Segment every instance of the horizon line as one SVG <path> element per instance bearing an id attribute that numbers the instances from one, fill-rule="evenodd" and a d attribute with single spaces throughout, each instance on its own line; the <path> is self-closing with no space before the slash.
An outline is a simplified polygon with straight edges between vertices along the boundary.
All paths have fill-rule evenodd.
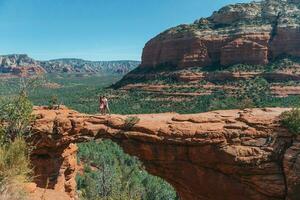
<path id="1" fill-rule="evenodd" d="M 52 61 L 56 60 L 69 59 L 80 60 L 94 62 L 111 62 L 116 61 L 114 62 L 119 61 L 128 61 L 141 62 L 141 58 L 140 60 L 136 59 L 118 59 L 104 60 L 100 60 L 86 59 L 78 57 L 59 57 L 48 59 L 41 59 L 33 58 L 36 56 L 32 56 L 26 53 L 10 53 L 6 54 L 0 53 L 0 56 L 7 56 L 20 55 L 24 55 L 37 61 L 42 61 L 40 62 L 47 61 Z"/>

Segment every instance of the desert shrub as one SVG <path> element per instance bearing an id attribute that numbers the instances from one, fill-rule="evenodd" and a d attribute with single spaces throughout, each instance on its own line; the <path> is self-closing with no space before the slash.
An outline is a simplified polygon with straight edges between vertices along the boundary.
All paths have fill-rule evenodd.
<path id="1" fill-rule="evenodd" d="M 222 90 L 216 91 L 211 95 L 211 100 L 209 104 L 208 110 L 232 109 L 242 109 L 256 107 L 263 107 L 269 105 L 269 101 L 272 100 L 270 93 L 269 84 L 265 79 L 259 78 L 254 78 L 256 79 L 243 80 L 236 83 L 235 86 L 236 89 L 231 92 L 227 92 L 227 93 Z"/>
<path id="2" fill-rule="evenodd" d="M 291 109 L 293 110 L 283 112 L 280 116 L 280 121 L 282 126 L 288 129 L 291 133 L 295 135 L 299 135 L 300 133 L 300 109 L 298 108 Z"/>
<path id="3" fill-rule="evenodd" d="M 236 86 L 238 89 L 233 94 L 233 96 L 239 100 L 240 102 L 244 101 L 247 105 L 248 104 L 252 106 L 258 106 L 264 102 L 269 95 L 270 90 L 268 82 L 265 79 L 261 78 L 253 78 L 255 79 L 251 79 L 243 81 L 239 81 Z"/>
<path id="4" fill-rule="evenodd" d="M 48 103 L 48 108 L 51 109 L 55 109 L 59 108 L 58 97 L 56 95 L 52 95 Z"/>
<path id="5" fill-rule="evenodd" d="M 141 120 L 136 116 L 130 116 L 126 118 L 125 121 L 124 125 L 124 129 L 129 130 L 136 124 Z"/>
<path id="6" fill-rule="evenodd" d="M 238 101 L 234 98 L 233 97 L 221 96 L 224 98 L 218 97 L 220 96 L 215 96 L 214 99 L 213 97 L 209 103 L 209 106 L 207 111 L 212 110 L 221 110 L 233 108 L 236 108 Z"/>
<path id="7" fill-rule="evenodd" d="M 296 65 L 299 65 L 300 61 L 299 57 L 296 57 L 288 55 L 281 55 L 275 59 L 270 63 L 266 66 L 266 71 L 270 72 L 271 71 L 277 70 L 281 70 L 289 68 L 295 68 Z"/>
<path id="8" fill-rule="evenodd" d="M 27 133 L 28 133 L 28 127 L 29 123 L 33 120 L 32 110 L 33 106 L 31 102 L 27 97 L 27 96 L 23 93 L 19 95 L 14 97 L 3 99 L 0 102 L 0 120 L 2 123 L 2 128 L 5 132 L 5 139 L 7 140 L 11 140 L 15 138 L 17 136 L 21 136 Z"/>
<path id="9" fill-rule="evenodd" d="M 240 64 L 235 64 L 237 65 L 233 65 L 227 68 L 227 70 L 233 72 L 248 71 L 262 71 L 264 70 L 264 66 L 260 65 L 256 65 Z"/>
<path id="10" fill-rule="evenodd" d="M 8 144 L 0 146 L 0 200 L 9 200 L 16 199 L 20 200 L 22 199 L 26 199 L 26 194 L 24 190 L 24 183 L 30 181 L 31 175 L 30 177 L 31 172 L 30 163 L 28 155 L 28 147 L 24 139 L 25 138 L 18 137 L 12 142 Z"/>
<path id="11" fill-rule="evenodd" d="M 25 140 L 29 133 L 28 126 L 33 118 L 32 115 L 32 103 L 28 99 L 25 90 L 21 90 L 19 95 L 4 99 L 1 99 L 0 104 L 0 200 L 25 199 L 26 197 L 24 190 L 24 184 L 29 181 L 31 177 L 30 174 L 31 172 L 29 155 L 30 149 Z"/>

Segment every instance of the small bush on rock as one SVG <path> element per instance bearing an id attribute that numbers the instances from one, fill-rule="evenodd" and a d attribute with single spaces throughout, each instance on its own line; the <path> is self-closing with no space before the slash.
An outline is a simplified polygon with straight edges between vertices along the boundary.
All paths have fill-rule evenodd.
<path id="1" fill-rule="evenodd" d="M 58 97 L 56 95 L 52 95 L 49 101 L 49 103 L 48 108 L 51 109 L 59 109 L 60 106 L 58 102 Z"/>
<path id="2" fill-rule="evenodd" d="M 130 130 L 133 126 L 139 122 L 140 120 L 138 117 L 134 116 L 130 116 L 126 118 L 125 121 L 124 127 L 126 130 Z"/>
<path id="3" fill-rule="evenodd" d="M 33 106 L 31 102 L 25 94 L 21 94 L 17 96 L 12 98 L 6 99 L 2 99 L 0 102 L 0 122 L 3 122 L 1 127 L 6 134 L 5 135 L 7 140 L 12 140 L 16 137 L 18 136 L 22 136 L 28 133 L 28 126 L 33 119 L 32 112 Z"/>
<path id="4" fill-rule="evenodd" d="M 280 121 L 282 126 L 288 129 L 291 133 L 295 135 L 299 135 L 300 133 L 300 110 L 299 108 L 295 108 L 290 111 L 283 112 L 280 117 Z"/>
<path id="5" fill-rule="evenodd" d="M 4 145 L 0 147 L 0 199 L 3 200 L 22 199 L 26 199 L 24 187 L 24 183 L 30 182 L 30 178 L 29 174 L 31 173 L 30 163 L 28 153 L 28 147 L 24 139 L 18 137 L 12 142 L 8 144 Z"/>

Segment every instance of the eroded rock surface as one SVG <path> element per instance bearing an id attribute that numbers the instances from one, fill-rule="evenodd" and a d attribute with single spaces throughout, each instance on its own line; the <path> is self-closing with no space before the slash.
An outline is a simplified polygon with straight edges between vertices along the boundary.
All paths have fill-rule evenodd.
<path id="1" fill-rule="evenodd" d="M 43 107 L 36 107 L 34 112 L 38 118 L 32 126 L 33 136 L 32 140 L 36 147 L 32 155 L 37 166 L 36 174 L 37 176 L 36 183 L 41 187 L 45 186 L 48 179 L 48 187 L 61 191 L 65 190 L 72 198 L 75 193 L 75 186 L 73 181 L 76 171 L 74 157 L 76 150 L 72 144 L 95 139 L 108 138 L 116 142 L 129 154 L 139 157 L 149 172 L 164 179 L 174 186 L 182 200 L 200 200 L 205 199 L 222 200 L 226 199 L 247 200 L 274 200 L 293 199 L 300 194 L 298 190 L 299 174 L 298 142 L 292 142 L 292 136 L 278 124 L 278 116 L 284 111 L 289 109 L 277 108 L 216 111 L 206 113 L 185 115 L 180 115 L 175 113 L 134 115 L 140 119 L 137 124 L 129 124 L 125 122 L 128 116 L 114 115 L 103 116 L 82 114 L 64 107 L 58 110 L 49 110 Z"/>

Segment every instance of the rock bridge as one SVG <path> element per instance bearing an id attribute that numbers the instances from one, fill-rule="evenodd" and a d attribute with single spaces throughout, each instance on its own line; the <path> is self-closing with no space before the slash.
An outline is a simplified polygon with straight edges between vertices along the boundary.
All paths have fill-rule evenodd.
<path id="1" fill-rule="evenodd" d="M 96 139 L 110 139 L 118 143 L 126 153 L 138 157 L 144 164 L 147 171 L 154 175 L 161 177 L 173 186 L 182 200 L 295 200 L 300 198 L 300 138 L 294 138 L 284 129 L 279 126 L 278 117 L 286 108 L 274 108 L 216 111 L 199 114 L 180 115 L 175 113 L 136 115 L 132 116 L 112 115 L 103 116 L 82 114 L 64 107 L 57 110 L 50 110 L 45 107 L 35 107 L 34 112 L 36 119 L 32 126 L 32 141 L 35 146 L 31 156 L 32 161 L 35 171 L 35 182 L 39 188 L 48 188 L 67 193 L 71 199 L 75 197 L 76 184 L 75 179 L 77 162 L 76 157 L 77 148 L 75 143 L 83 142 Z"/>

